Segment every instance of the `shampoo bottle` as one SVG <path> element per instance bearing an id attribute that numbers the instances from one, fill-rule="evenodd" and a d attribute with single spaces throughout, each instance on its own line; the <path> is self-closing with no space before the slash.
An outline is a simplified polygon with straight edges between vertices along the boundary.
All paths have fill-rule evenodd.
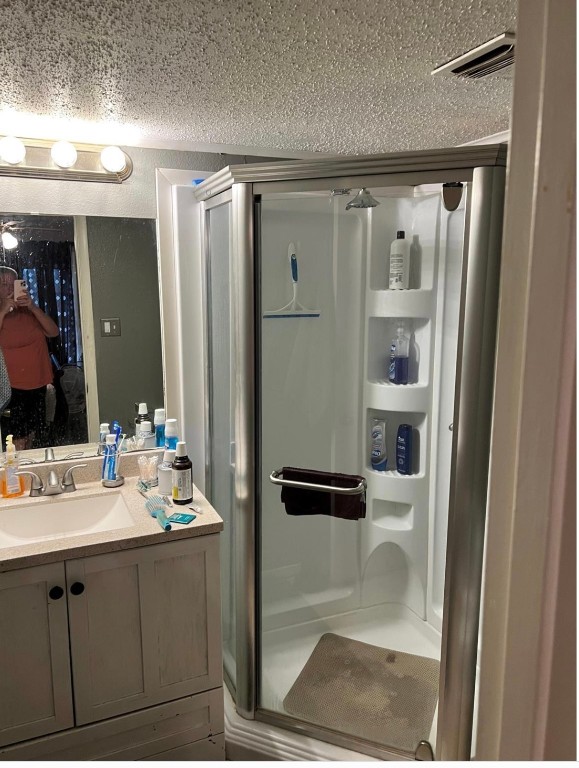
<path id="1" fill-rule="evenodd" d="M 8 435 L 6 439 L 6 450 L 4 464 L 4 470 L 1 481 L 0 486 L 1 493 L 4 498 L 16 497 L 22 495 L 24 491 L 24 482 L 22 477 L 17 475 L 18 467 L 18 459 L 13 442 L 13 435 Z"/>
<path id="2" fill-rule="evenodd" d="M 404 327 L 401 323 L 397 329 L 397 335 L 392 339 L 390 347 L 390 352 L 388 368 L 388 381 L 393 384 L 396 383 L 396 366 L 395 362 L 396 358 L 397 341 L 400 334 L 404 334 Z"/>
<path id="3" fill-rule="evenodd" d="M 409 345 L 409 337 L 405 335 L 403 326 L 399 326 L 397 330 L 397 337 L 394 344 L 394 383 L 404 385 L 408 384 Z"/>
<path id="4" fill-rule="evenodd" d="M 398 231 L 396 240 L 392 242 L 390 253 L 389 288 L 394 290 L 409 289 L 410 251 L 410 242 L 405 237 L 405 231 Z"/>
<path id="5" fill-rule="evenodd" d="M 172 465 L 172 497 L 173 503 L 180 505 L 191 503 L 193 499 L 192 463 L 187 455 L 187 448 L 184 440 L 177 443 L 175 458 Z"/>

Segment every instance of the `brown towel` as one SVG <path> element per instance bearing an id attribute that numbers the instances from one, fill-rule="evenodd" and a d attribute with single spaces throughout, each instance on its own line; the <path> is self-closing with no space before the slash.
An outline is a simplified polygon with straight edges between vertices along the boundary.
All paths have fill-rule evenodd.
<path id="1" fill-rule="evenodd" d="M 284 486 L 281 492 L 281 500 L 285 506 L 287 514 L 296 516 L 321 514 L 351 520 L 357 520 L 365 517 L 366 513 L 365 493 L 353 495 L 345 495 Z M 345 488 L 353 488 L 357 486 L 365 479 L 361 476 L 326 472 L 315 470 L 290 467 L 283 467 L 283 479 Z"/>

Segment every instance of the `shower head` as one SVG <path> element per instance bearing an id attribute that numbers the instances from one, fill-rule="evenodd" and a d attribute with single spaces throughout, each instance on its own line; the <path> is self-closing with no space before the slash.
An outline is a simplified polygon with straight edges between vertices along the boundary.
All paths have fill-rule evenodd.
<path id="1" fill-rule="evenodd" d="M 362 188 L 356 195 L 346 206 L 346 210 L 350 210 L 352 208 L 361 209 L 377 207 L 380 203 L 374 198 L 366 188 Z"/>

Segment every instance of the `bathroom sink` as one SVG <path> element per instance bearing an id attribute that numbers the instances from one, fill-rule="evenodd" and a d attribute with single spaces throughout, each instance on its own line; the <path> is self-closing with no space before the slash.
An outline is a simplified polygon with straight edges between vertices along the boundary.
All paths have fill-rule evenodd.
<path id="1" fill-rule="evenodd" d="M 120 492 L 101 495 L 64 499 L 48 499 L 40 502 L 24 504 L 8 509 L 0 509 L 0 548 L 20 546 L 38 542 L 132 527 L 135 523 Z"/>

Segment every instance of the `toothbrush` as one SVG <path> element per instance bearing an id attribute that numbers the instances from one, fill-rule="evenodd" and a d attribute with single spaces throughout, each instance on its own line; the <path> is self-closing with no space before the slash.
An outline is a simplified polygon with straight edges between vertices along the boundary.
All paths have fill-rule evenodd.
<path id="1" fill-rule="evenodd" d="M 111 431 L 115 434 L 116 440 L 115 439 L 115 444 L 118 448 L 119 438 L 122 430 L 121 426 L 117 420 L 113 420 L 113 427 Z"/>

